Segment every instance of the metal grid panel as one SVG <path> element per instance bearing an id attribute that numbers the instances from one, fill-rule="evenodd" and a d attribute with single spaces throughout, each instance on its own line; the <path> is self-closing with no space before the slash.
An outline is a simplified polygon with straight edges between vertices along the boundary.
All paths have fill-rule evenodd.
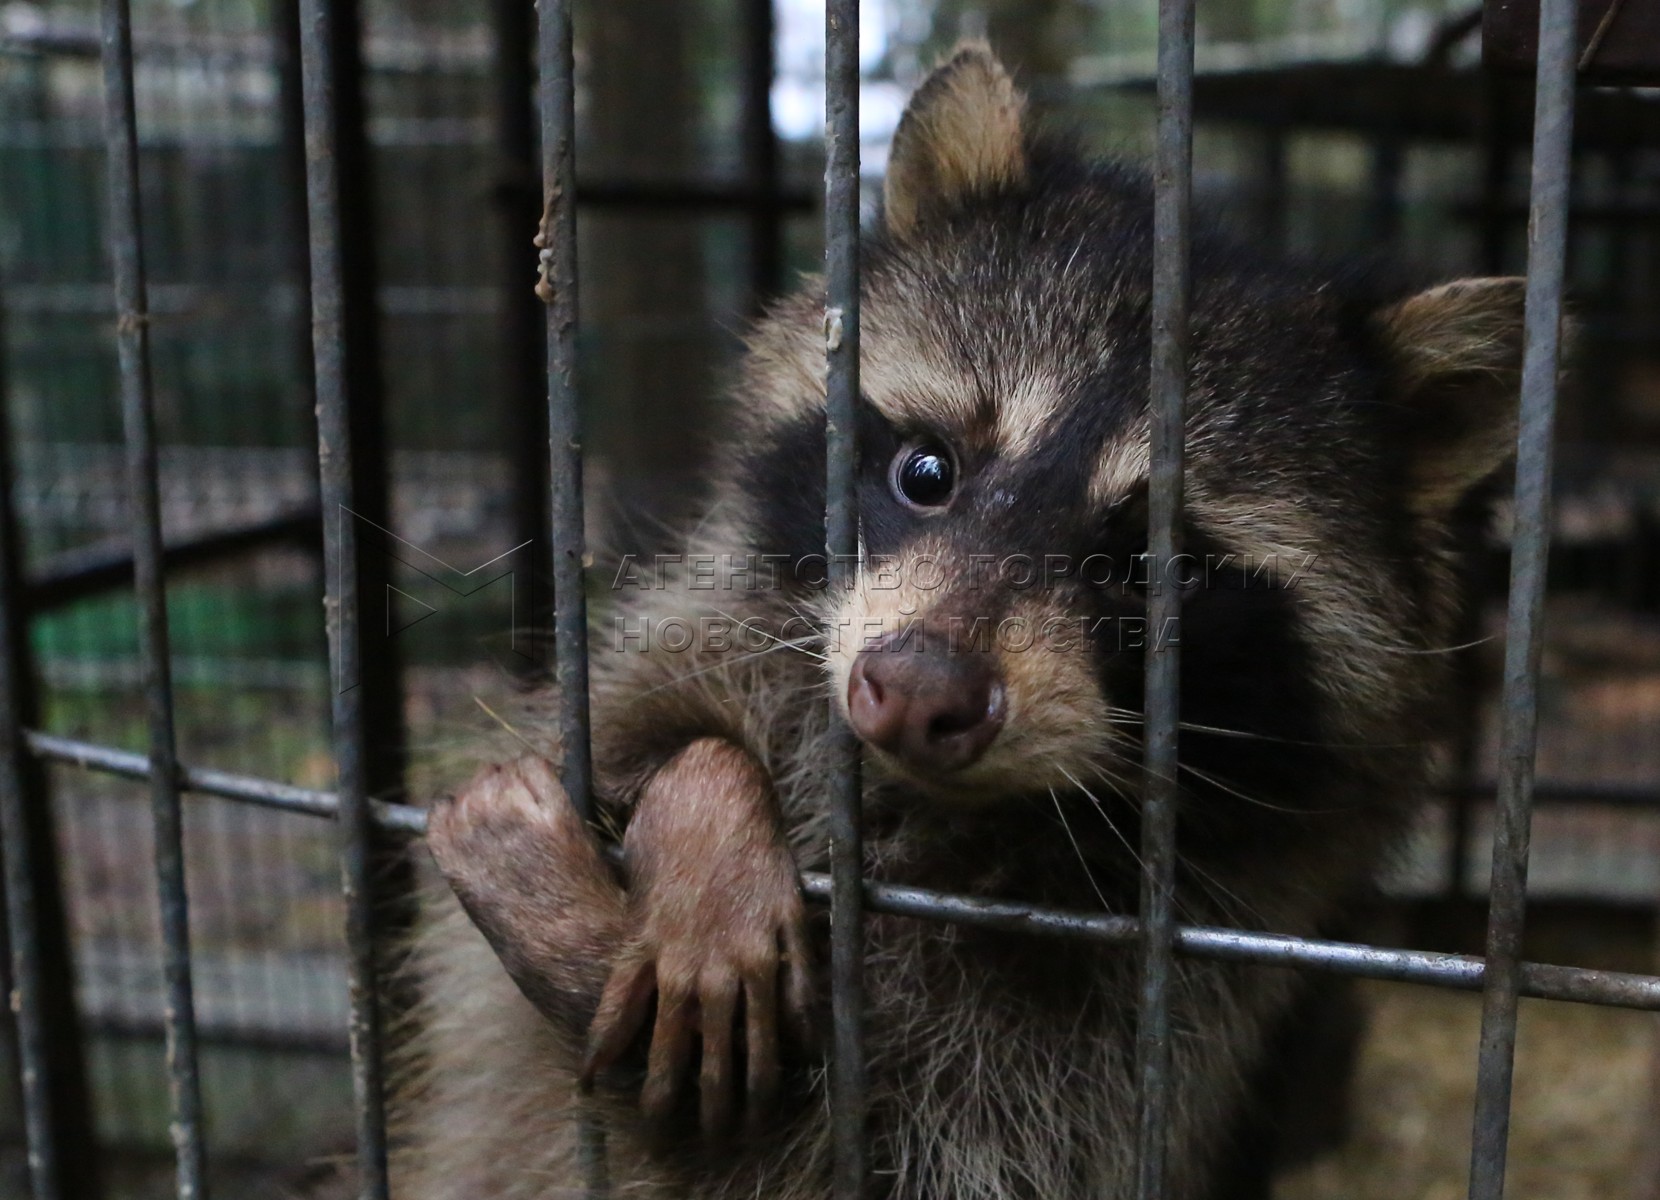
<path id="1" fill-rule="evenodd" d="M 836 792 L 832 875 L 803 877 L 808 898 L 832 903 L 836 1195 L 849 1200 L 864 1189 L 864 1070 L 860 1041 L 860 910 L 1141 947 L 1139 1195 L 1162 1195 L 1168 1075 L 1168 979 L 1174 954 L 1312 969 L 1485 992 L 1470 1194 L 1473 1200 L 1501 1197 L 1518 997 L 1532 996 L 1660 1011 L 1660 978 L 1526 963 L 1520 958 L 1545 557 L 1573 98 L 1575 0 L 1546 0 L 1541 15 L 1515 556 L 1505 686 L 1504 774 L 1486 959 L 1175 925 L 1172 911 L 1176 659 L 1173 646 L 1153 655 L 1147 686 L 1148 811 L 1142 917 L 1092 916 L 860 881 L 857 744 L 846 734 Z M 110 103 L 112 237 L 122 315 L 120 334 L 135 516 L 135 577 L 144 619 L 152 746 L 148 757 L 22 729 L 19 680 L 7 662 L 0 677 L 0 803 L 32 1178 L 36 1200 L 61 1195 L 47 1099 L 38 946 L 33 923 L 21 769 L 25 755 L 151 781 L 157 830 L 158 877 L 169 957 L 169 1034 L 181 1198 L 199 1196 L 202 1165 L 182 873 L 178 850 L 179 793 L 191 790 L 331 818 L 338 823 L 351 955 L 352 1035 L 362 1197 L 387 1196 L 385 1129 L 368 871 L 372 830 L 418 836 L 426 823 L 420 810 L 368 800 L 362 688 L 337 687 L 334 712 L 340 786 L 335 794 L 177 764 L 172 741 L 153 440 L 144 370 L 144 303 L 132 148 L 131 49 L 125 0 L 107 0 L 104 52 Z M 539 38 L 544 158 L 544 244 L 549 281 L 549 391 L 564 783 L 572 802 L 586 812 L 589 784 L 580 443 L 575 398 L 574 112 L 569 10 L 561 0 L 544 0 Z M 1194 24 L 1192 0 L 1161 0 L 1153 376 L 1154 432 L 1150 548 L 1159 561 L 1178 551 L 1185 363 Z M 827 7 L 827 231 L 829 410 L 827 548 L 843 573 L 856 566 L 853 418 L 858 392 L 857 0 L 832 0 Z M 350 512 L 356 485 L 344 352 L 339 179 L 336 175 L 333 51 L 340 0 L 305 0 L 302 9 L 315 342 L 325 514 Z M 351 522 L 326 520 L 331 658 L 336 681 L 355 680 L 362 644 L 355 603 L 360 582 Z M 603 1193 L 603 1149 L 596 1129 L 587 1139 L 591 1194 Z M 1178 612 L 1173 588 L 1154 594 L 1153 626 Z M 0 607 L 19 603 L 17 580 L 0 573 Z M 0 545 L 0 572 L 16 560 Z"/>

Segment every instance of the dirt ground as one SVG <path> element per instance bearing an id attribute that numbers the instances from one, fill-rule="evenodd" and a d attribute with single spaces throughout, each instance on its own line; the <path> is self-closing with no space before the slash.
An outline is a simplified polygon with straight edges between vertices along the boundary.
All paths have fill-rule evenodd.
<path id="1" fill-rule="evenodd" d="M 1660 1016 L 1543 1001 L 1524 1001 L 1520 1016 L 1507 1193 L 1518 1200 L 1649 1200 L 1655 1193 L 1641 1190 L 1640 1177 L 1653 1171 L 1656 1141 L 1653 1071 Z M 1467 1193 L 1469 1142 L 1480 1018 L 1480 996 L 1401 985 L 1366 985 L 1372 1018 L 1357 1079 L 1354 1135 L 1340 1152 L 1281 1181 L 1275 1200 L 1461 1200 Z"/>

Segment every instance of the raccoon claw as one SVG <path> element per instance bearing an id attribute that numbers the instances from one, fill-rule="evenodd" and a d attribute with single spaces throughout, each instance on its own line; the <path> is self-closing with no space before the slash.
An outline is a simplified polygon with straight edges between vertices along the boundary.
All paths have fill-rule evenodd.
<path id="1" fill-rule="evenodd" d="M 689 961 L 688 947 L 680 947 L 655 957 L 638 950 L 612 973 L 592 1027 L 580 1081 L 585 1088 L 625 1053 L 645 1027 L 653 994 L 658 999 L 640 1105 L 648 1122 L 663 1131 L 677 1112 L 690 1075 L 694 1037 L 700 1045 L 697 1079 L 700 1129 L 706 1138 L 719 1142 L 733 1130 L 741 1072 L 744 1129 L 753 1134 L 765 1126 L 781 1084 L 780 994 L 789 1033 L 806 1048 L 812 1047 L 811 982 L 800 928 L 784 929 L 769 948 L 762 940 L 727 956 L 719 952 L 699 967 Z M 779 945 L 795 947 L 780 954 Z"/>
<path id="2" fill-rule="evenodd" d="M 650 958 L 636 956 L 632 961 L 619 965 L 608 980 L 592 1025 L 589 1031 L 588 1046 L 579 1080 L 584 1090 L 590 1090 L 598 1074 L 611 1066 L 622 1056 L 643 1026 L 656 986 L 655 964 Z"/>
<path id="3" fill-rule="evenodd" d="M 670 1124 L 688 1087 L 696 1044 L 699 1126 L 707 1139 L 720 1140 L 731 1131 L 741 1103 L 745 1128 L 754 1131 L 769 1119 L 782 1080 L 780 1023 L 805 1049 L 813 1046 L 811 958 L 793 860 L 779 833 L 769 785 L 758 764 L 735 746 L 710 739 L 687 748 L 646 786 L 624 840 L 637 937 L 612 970 L 592 1024 L 582 1078 L 587 1085 L 626 1051 L 646 1026 L 653 993 L 657 1003 L 640 1103 L 643 1114 L 661 1135 Z"/>

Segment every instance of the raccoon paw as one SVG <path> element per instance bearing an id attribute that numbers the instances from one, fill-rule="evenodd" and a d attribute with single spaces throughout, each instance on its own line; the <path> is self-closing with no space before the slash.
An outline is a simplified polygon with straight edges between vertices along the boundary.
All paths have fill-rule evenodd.
<path id="1" fill-rule="evenodd" d="M 807 1049 L 813 1042 L 811 960 L 794 861 L 782 837 L 769 780 L 754 759 L 730 743 L 707 738 L 687 748 L 647 784 L 624 839 L 636 932 L 612 972 L 591 1030 L 584 1079 L 588 1082 L 628 1048 L 646 1024 L 653 994 L 657 1001 L 640 1104 L 649 1122 L 663 1132 L 681 1103 L 696 1044 L 702 1047 L 697 1079 L 700 1127 L 707 1138 L 722 1139 L 734 1126 L 741 1069 L 744 1126 L 752 1132 L 772 1115 L 780 1087 L 784 1034 Z"/>
<path id="2" fill-rule="evenodd" d="M 440 870 L 521 991 L 545 1015 L 579 1037 L 592 1018 L 618 949 L 627 936 L 626 899 L 594 838 L 569 803 L 548 762 L 528 756 L 506 765 L 485 767 L 462 791 L 430 809 L 427 843 Z"/>

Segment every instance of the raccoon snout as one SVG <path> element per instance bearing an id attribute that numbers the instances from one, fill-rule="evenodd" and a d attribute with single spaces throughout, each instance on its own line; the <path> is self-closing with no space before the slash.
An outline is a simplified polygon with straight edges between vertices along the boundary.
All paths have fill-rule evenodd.
<path id="1" fill-rule="evenodd" d="M 911 640 L 889 636 L 859 653 L 850 675 L 847 700 L 850 724 L 864 742 L 893 755 L 919 771 L 957 771 L 976 762 L 996 738 L 1005 720 L 1006 692 L 988 653 L 928 650 Z"/>

